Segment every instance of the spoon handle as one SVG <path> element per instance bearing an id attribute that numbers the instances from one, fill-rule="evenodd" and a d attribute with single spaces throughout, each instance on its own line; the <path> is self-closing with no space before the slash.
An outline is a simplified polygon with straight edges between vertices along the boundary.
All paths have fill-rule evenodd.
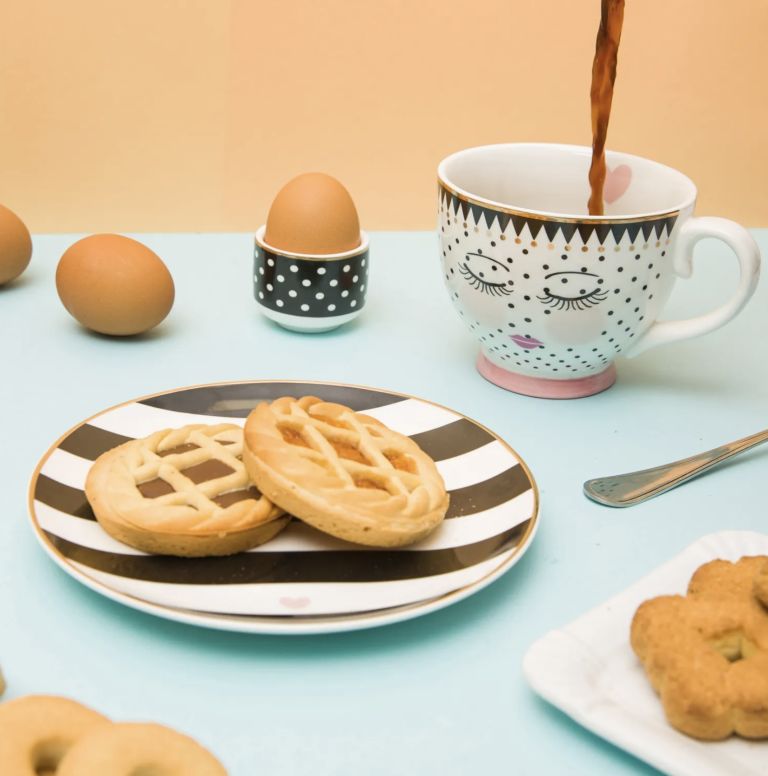
<path id="1" fill-rule="evenodd" d="M 584 493 L 593 500 L 605 505 L 617 507 L 630 506 L 667 491 L 718 465 L 725 460 L 744 451 L 768 441 L 768 429 L 746 437 L 723 445 L 691 457 L 652 468 L 624 474 L 587 480 L 584 484 Z"/>

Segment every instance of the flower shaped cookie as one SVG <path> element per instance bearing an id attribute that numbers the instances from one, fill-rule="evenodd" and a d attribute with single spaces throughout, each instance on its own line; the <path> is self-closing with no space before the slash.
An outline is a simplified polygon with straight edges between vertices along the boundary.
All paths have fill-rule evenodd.
<path id="1" fill-rule="evenodd" d="M 755 597 L 757 578 L 768 563 L 768 556 L 743 557 L 736 563 L 716 560 L 701 566 L 691 578 L 686 595 L 661 596 L 644 602 L 637 610 L 631 625 L 631 646 L 641 661 L 652 685 L 659 695 L 667 718 L 671 725 L 685 734 L 704 740 L 720 740 L 734 734 L 753 739 L 768 737 L 768 609 Z"/>
<path id="2" fill-rule="evenodd" d="M 768 559 L 762 566 L 757 575 L 754 582 L 754 592 L 759 601 L 766 607 L 768 607 Z"/>

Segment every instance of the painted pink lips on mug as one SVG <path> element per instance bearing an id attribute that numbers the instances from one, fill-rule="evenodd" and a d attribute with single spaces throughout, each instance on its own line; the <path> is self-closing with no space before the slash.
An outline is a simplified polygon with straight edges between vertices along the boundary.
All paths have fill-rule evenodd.
<path id="1" fill-rule="evenodd" d="M 525 349 L 535 349 L 545 344 L 534 338 L 518 335 L 511 335 L 510 338 L 516 345 Z"/>

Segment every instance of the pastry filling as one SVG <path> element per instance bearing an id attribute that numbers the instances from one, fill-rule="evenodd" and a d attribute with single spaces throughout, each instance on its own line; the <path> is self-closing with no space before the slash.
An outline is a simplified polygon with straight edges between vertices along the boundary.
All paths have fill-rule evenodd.
<path id="1" fill-rule="evenodd" d="M 354 482 L 357 487 L 363 489 L 375 489 L 385 491 L 387 490 L 383 485 L 372 480 L 367 478 L 362 477 L 360 478 L 355 478 Z"/>
<path id="2" fill-rule="evenodd" d="M 227 464 L 216 459 L 211 459 L 179 471 L 182 474 L 196 484 L 220 478 L 228 475 L 236 471 Z"/>
<path id="3" fill-rule="evenodd" d="M 145 498 L 152 499 L 160 497 L 175 492 L 175 489 L 167 482 L 159 478 L 156 478 L 143 483 L 138 484 L 137 487 L 140 492 Z"/>
<path id="4" fill-rule="evenodd" d="M 171 455 L 180 454 L 194 450 L 199 449 L 199 445 L 192 443 L 185 443 L 165 450 L 158 450 L 156 454 L 160 457 L 165 457 Z"/>
<path id="5" fill-rule="evenodd" d="M 366 465 L 370 463 L 358 448 L 338 441 L 332 441 L 331 444 L 338 456 L 343 459 L 355 461 Z"/>
<path id="6" fill-rule="evenodd" d="M 212 499 L 215 503 L 224 508 L 228 507 L 235 503 L 250 499 L 260 500 L 261 494 L 256 487 L 251 486 L 247 489 L 240 489 L 231 491 L 217 496 Z"/>
<path id="7" fill-rule="evenodd" d="M 286 443 L 304 447 L 310 447 L 309 445 L 300 433 L 289 427 L 280 427 L 279 429 L 283 439 Z"/>
<path id="8" fill-rule="evenodd" d="M 384 451 L 384 455 L 394 468 L 399 470 L 408 472 L 413 474 L 417 473 L 415 462 L 412 458 L 396 450 Z"/>
<path id="9" fill-rule="evenodd" d="M 226 476 L 236 471 L 227 464 L 216 459 L 212 459 L 182 470 L 180 472 L 194 483 L 198 484 Z M 145 498 L 154 499 L 175 492 L 173 486 L 161 478 L 155 478 L 146 482 L 137 484 L 137 488 Z M 253 497 L 249 495 L 244 495 L 234 500 L 237 501 Z M 231 491 L 235 493 L 248 493 L 248 491 Z M 231 494 L 223 494 L 220 498 Z"/>

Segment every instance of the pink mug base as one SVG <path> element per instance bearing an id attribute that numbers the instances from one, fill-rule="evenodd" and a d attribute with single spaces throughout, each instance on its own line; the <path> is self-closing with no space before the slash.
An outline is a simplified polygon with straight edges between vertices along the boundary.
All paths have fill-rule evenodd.
<path id="1" fill-rule="evenodd" d="M 520 394 L 539 398 L 558 399 L 575 399 L 593 395 L 603 391 L 612 386 L 616 379 L 616 370 L 613 364 L 601 373 L 574 379 L 557 379 L 530 377 L 506 370 L 494 364 L 480 351 L 476 364 L 478 370 L 483 377 L 492 383 L 505 389 Z"/>

